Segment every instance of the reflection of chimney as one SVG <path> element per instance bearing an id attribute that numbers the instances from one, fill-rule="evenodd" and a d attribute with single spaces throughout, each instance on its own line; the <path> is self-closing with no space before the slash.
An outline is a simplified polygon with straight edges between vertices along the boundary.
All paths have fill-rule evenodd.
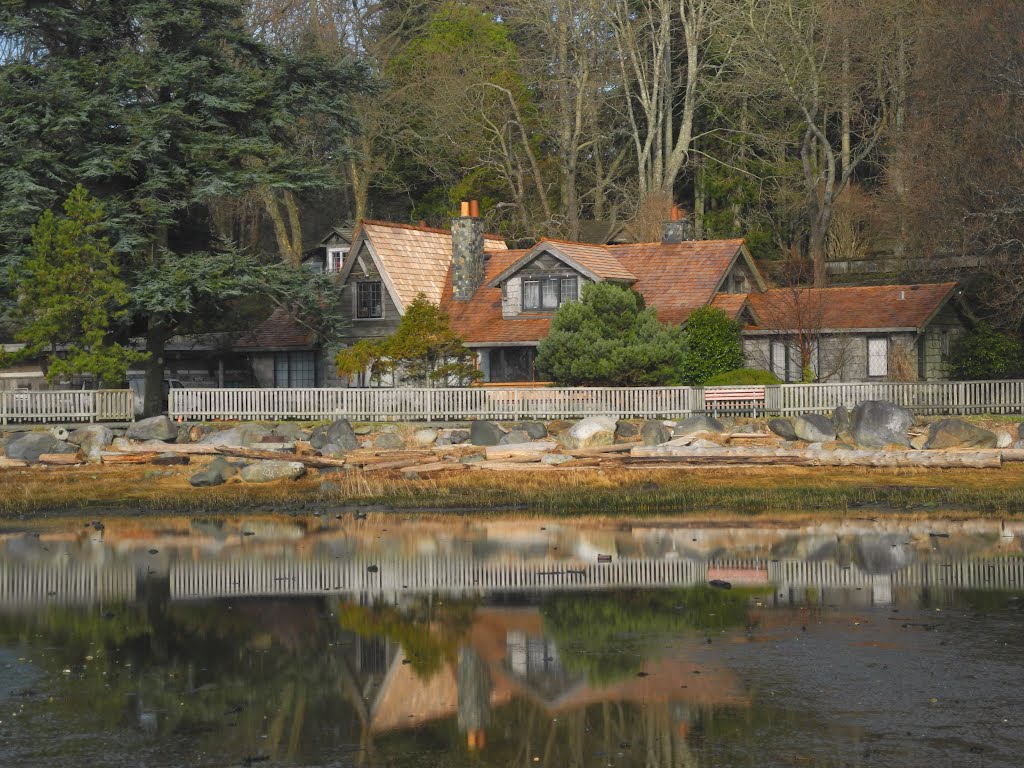
<path id="1" fill-rule="evenodd" d="M 693 239 L 691 225 L 689 218 L 678 205 L 673 205 L 670 215 L 670 219 L 662 224 L 662 243 L 668 244 L 679 243 Z"/>
<path id="2" fill-rule="evenodd" d="M 452 269 L 453 299 L 469 300 L 484 280 L 483 235 L 483 227 L 479 215 L 478 201 L 462 201 L 460 215 L 452 220 Z"/>

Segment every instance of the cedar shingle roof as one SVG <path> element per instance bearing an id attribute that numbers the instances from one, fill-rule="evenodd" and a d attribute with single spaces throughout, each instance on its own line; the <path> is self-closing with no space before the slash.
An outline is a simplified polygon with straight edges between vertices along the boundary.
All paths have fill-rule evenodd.
<path id="1" fill-rule="evenodd" d="M 613 280 L 632 281 L 636 280 L 636 276 L 617 259 L 609 247 L 605 246 L 546 239 L 538 243 L 538 247 L 548 244 L 557 251 L 562 253 L 605 280 Z"/>
<path id="2" fill-rule="evenodd" d="M 747 302 L 748 294 L 732 294 L 720 292 L 716 294 L 710 305 L 712 308 L 722 310 L 731 319 L 736 320 L 739 316 Z"/>
<path id="3" fill-rule="evenodd" d="M 760 321 L 759 326 L 750 326 L 747 330 L 773 330 L 785 328 L 806 328 L 843 330 L 866 329 L 921 329 L 952 295 L 957 283 L 948 282 L 935 284 L 873 286 L 864 287 L 773 289 L 761 294 L 753 293 L 748 297 L 753 311 Z"/>
<path id="4" fill-rule="evenodd" d="M 452 253 L 451 232 L 447 230 L 377 221 L 363 221 L 356 235 L 362 232 L 367 235 L 396 294 L 393 298 L 403 309 L 411 303 L 419 293 L 424 293 L 429 301 L 436 303 L 440 302 L 446 278 L 450 268 Z M 498 235 L 485 235 L 485 249 L 491 251 L 506 250 L 505 242 Z"/>
<path id="5" fill-rule="evenodd" d="M 467 344 L 492 343 L 535 342 L 547 335 L 550 327 L 551 313 L 527 313 L 513 319 L 502 319 L 502 289 L 488 287 L 489 282 L 526 254 L 527 250 L 508 250 L 486 253 L 485 281 L 470 300 L 456 300 L 452 298 L 451 273 L 447 276 L 441 303 L 442 309 L 449 314 L 453 331 Z"/>
<path id="6" fill-rule="evenodd" d="M 648 306 L 655 307 L 660 321 L 676 324 L 683 323 L 694 310 L 711 302 L 728 268 L 743 245 L 741 238 L 729 240 L 689 241 L 675 244 L 649 243 L 608 246 L 608 250 L 625 266 L 638 277 L 632 288 L 643 295 Z"/>
<path id="7" fill-rule="evenodd" d="M 251 333 L 236 340 L 232 347 L 243 350 L 263 350 L 308 349 L 313 346 L 314 336 L 310 330 L 302 327 L 291 317 L 283 306 L 279 306 L 266 320 L 256 326 Z"/>

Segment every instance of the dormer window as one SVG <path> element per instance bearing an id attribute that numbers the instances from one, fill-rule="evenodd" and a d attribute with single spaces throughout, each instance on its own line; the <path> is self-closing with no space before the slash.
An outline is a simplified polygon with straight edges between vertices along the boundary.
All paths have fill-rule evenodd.
<path id="1" fill-rule="evenodd" d="M 382 286 L 380 281 L 361 281 L 356 284 L 356 307 L 355 315 L 357 319 L 378 319 L 383 317 Z"/>
<path id="2" fill-rule="evenodd" d="M 576 277 L 528 277 L 523 280 L 523 311 L 555 310 L 566 302 L 576 300 L 578 293 L 578 281 Z"/>
<path id="3" fill-rule="evenodd" d="M 346 255 L 349 250 L 346 248 L 328 248 L 325 263 L 325 271 L 329 273 L 335 273 L 340 272 Z"/>

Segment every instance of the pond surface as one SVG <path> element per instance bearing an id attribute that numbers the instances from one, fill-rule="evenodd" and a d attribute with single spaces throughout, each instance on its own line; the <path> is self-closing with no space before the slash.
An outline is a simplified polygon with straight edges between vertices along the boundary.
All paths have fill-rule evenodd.
<path id="1" fill-rule="evenodd" d="M 591 523 L 468 523 L 436 525 L 345 517 L 337 520 L 247 519 L 231 521 L 109 519 L 59 529 L 8 529 L 0 535 L 0 765 L 7 766 L 559 766 L 1019 766 L 1024 748 L 1024 525 L 993 522 L 942 524 L 857 521 L 800 528 L 593 527 Z"/>

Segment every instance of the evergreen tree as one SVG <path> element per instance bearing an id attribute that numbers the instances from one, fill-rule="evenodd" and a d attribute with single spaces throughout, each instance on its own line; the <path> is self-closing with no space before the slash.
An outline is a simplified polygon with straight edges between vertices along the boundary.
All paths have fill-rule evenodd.
<path id="1" fill-rule="evenodd" d="M 561 385 L 627 386 L 676 385 L 680 383 L 680 373 L 685 351 L 685 340 L 681 329 L 659 323 L 654 308 L 645 308 L 643 298 L 635 292 L 611 283 L 597 283 L 584 286 L 580 301 L 565 304 L 555 312 L 549 335 L 539 344 L 536 365 L 541 374 Z"/>
<path id="2" fill-rule="evenodd" d="M 702 306 L 691 314 L 686 325 L 687 352 L 683 362 L 682 371 L 683 383 L 690 386 L 700 386 L 717 374 L 741 368 L 744 362 L 741 339 L 741 324 L 729 318 L 722 310 Z"/>
<path id="3" fill-rule="evenodd" d="M 14 0 L 0 6 L 0 39 L 8 40 L 9 57 L 0 64 L 0 121 L 7 129 L 0 147 L 0 254 L 13 266 L 24 258 L 28 225 L 79 180 L 104 200 L 137 320 L 145 326 L 147 346 L 146 411 L 159 411 L 165 343 L 197 313 L 223 310 L 225 300 L 251 293 L 275 275 L 250 255 L 222 245 L 207 213 L 210 200 L 261 190 L 311 190 L 325 184 L 327 178 L 307 152 L 296 151 L 295 123 L 313 116 L 335 122 L 339 136 L 350 128 L 345 109 L 348 94 L 364 85 L 362 68 L 346 60 L 298 60 L 258 45 L 244 28 L 242 0 L 93 0 L 86 12 L 76 0 L 56 0 L 44 3 Z"/>
<path id="4" fill-rule="evenodd" d="M 336 355 L 339 375 L 353 376 L 369 370 L 372 377 L 379 380 L 384 376 L 392 375 L 419 385 L 466 385 L 481 378 L 482 374 L 474 365 L 474 355 L 450 329 L 448 316 L 427 300 L 423 294 L 419 294 L 407 308 L 397 330 L 386 339 L 361 341 Z"/>
<path id="5" fill-rule="evenodd" d="M 47 209 L 33 228 L 28 257 L 9 282 L 17 302 L 13 315 L 20 328 L 15 338 L 26 346 L 12 355 L 0 354 L 0 365 L 49 353 L 47 379 L 52 381 L 87 373 L 106 385 L 123 384 L 128 365 L 144 359 L 144 355 L 109 340 L 111 328 L 126 318 L 129 298 L 126 285 L 120 277 L 113 250 L 103 232 L 105 227 L 103 207 L 78 184 L 64 204 L 65 217 L 58 218 Z"/>

